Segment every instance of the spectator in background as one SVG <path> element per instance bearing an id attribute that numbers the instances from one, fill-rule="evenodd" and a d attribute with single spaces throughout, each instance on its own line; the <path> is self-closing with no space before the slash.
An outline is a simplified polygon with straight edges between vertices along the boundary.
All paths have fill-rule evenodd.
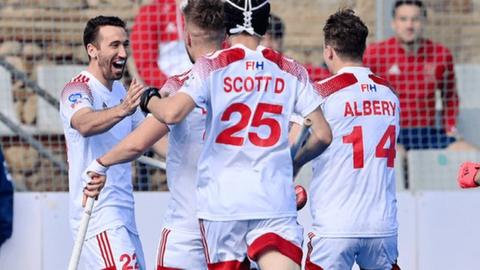
<path id="1" fill-rule="evenodd" d="M 276 15 L 272 14 L 271 13 L 269 26 L 266 33 L 263 37 L 261 41 L 261 45 L 271 48 L 279 52 L 283 52 L 283 44 L 285 29 L 285 25 L 282 19 Z M 315 66 L 310 63 L 304 65 L 308 72 L 311 80 L 314 81 L 323 80 L 331 75 L 327 68 L 325 64 L 323 64 L 320 66 Z"/>
<path id="2" fill-rule="evenodd" d="M 177 7 L 175 0 L 154 0 L 152 3 L 141 7 L 139 12 L 135 19 L 131 34 L 131 40 L 132 54 L 139 74 L 145 84 L 159 88 L 164 84 L 168 77 L 182 72 L 188 69 L 191 65 L 185 48 L 185 44 L 182 37 L 183 27 L 183 20 L 181 13 Z"/>
<path id="3" fill-rule="evenodd" d="M 1 147 L 0 150 L 0 246 L 10 237 L 12 233 L 13 215 L 13 187 L 11 179 L 7 169 L 6 163 L 3 155 Z"/>
<path id="4" fill-rule="evenodd" d="M 370 67 L 373 72 L 386 79 L 391 83 L 398 93 L 401 107 L 401 131 L 398 142 L 407 149 L 445 148 L 472 149 L 474 147 L 462 141 L 456 127 L 459 104 L 459 100 L 456 88 L 453 57 L 448 48 L 423 37 L 423 32 L 427 17 L 427 9 L 421 0 L 397 0 L 394 5 L 392 27 L 396 35 L 389 39 L 370 45 L 364 55 L 364 64 Z M 440 89 L 443 106 L 442 125 L 440 128 L 436 123 L 436 97 L 434 93 Z"/>

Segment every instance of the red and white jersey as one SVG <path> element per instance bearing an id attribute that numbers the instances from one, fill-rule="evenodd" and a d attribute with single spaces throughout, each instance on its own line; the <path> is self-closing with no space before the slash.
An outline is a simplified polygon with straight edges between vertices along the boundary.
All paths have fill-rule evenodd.
<path id="1" fill-rule="evenodd" d="M 190 95 L 198 106 L 204 108 L 207 112 L 205 145 L 199 160 L 197 199 L 200 218 L 214 221 L 260 219 L 296 216 L 295 196 L 292 178 L 292 163 L 288 141 L 288 128 L 290 116 L 295 112 L 305 117 L 320 105 L 322 99 L 315 92 L 304 67 L 272 50 L 261 46 L 255 50 L 251 50 L 241 45 L 235 45 L 228 49 L 218 51 L 197 61 L 192 70 L 192 75 L 185 83 L 181 91 Z"/>
<path id="2" fill-rule="evenodd" d="M 358 67 L 341 68 L 337 75 L 315 84 L 317 91 L 325 98 L 322 107 L 324 115 L 332 130 L 333 139 L 331 144 L 322 155 L 313 160 L 313 177 L 309 193 L 315 232 L 318 236 L 333 237 L 384 237 L 398 234 L 394 163 L 396 153 L 395 143 L 399 133 L 399 100 L 386 81 L 372 73 L 368 68 Z"/>
<path id="3" fill-rule="evenodd" d="M 164 226 L 182 230 L 199 232 L 199 224 L 197 216 L 196 185 L 197 187 L 197 162 L 203 147 L 206 121 L 206 112 L 200 108 L 196 108 L 182 121 L 174 125 L 169 125 L 170 133 L 168 138 L 167 171 L 167 182 L 171 196 L 171 200 L 166 213 Z M 190 75 L 190 71 L 181 75 L 170 77 L 160 91 L 173 95 L 179 90 Z"/>
<path id="4" fill-rule="evenodd" d="M 81 205 L 84 185 L 81 175 L 88 165 L 96 158 L 109 151 L 143 121 L 144 117 L 139 109 L 132 115 L 125 118 L 106 132 L 92 136 L 84 137 L 75 129 L 71 125 L 71 117 L 82 108 L 90 108 L 94 110 L 101 110 L 113 107 L 121 103 L 126 94 L 126 90 L 120 81 L 114 81 L 111 92 L 92 75 L 88 71 L 83 71 L 66 84 L 61 94 L 60 111 L 66 141 L 69 170 L 70 220 L 71 228 L 75 233 L 78 228 L 84 210 Z M 130 163 L 111 166 L 107 173 L 107 182 L 95 204 L 88 228 L 87 237 L 101 232 L 108 228 L 113 228 L 125 225 L 131 232 L 137 233 L 134 216 L 134 206 L 131 167 Z"/>

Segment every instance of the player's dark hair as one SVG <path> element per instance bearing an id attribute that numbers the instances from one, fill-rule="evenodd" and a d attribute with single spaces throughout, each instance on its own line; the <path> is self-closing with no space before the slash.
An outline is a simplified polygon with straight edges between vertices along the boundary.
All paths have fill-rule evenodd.
<path id="1" fill-rule="evenodd" d="M 191 22 L 205 31 L 210 32 L 208 36 L 213 41 L 217 41 L 224 38 L 225 29 L 224 20 L 224 3 L 220 0 L 188 0 L 187 4 L 183 8 L 183 13 L 187 22 Z"/>
<path id="2" fill-rule="evenodd" d="M 273 14 L 270 14 L 270 18 L 269 25 L 267 31 L 267 33 L 271 34 L 271 36 L 275 39 L 283 39 L 284 34 L 285 30 L 285 25 L 280 17 L 277 16 Z"/>
<path id="3" fill-rule="evenodd" d="M 325 44 L 333 47 L 337 54 L 342 58 L 347 58 L 353 60 L 361 60 L 366 47 L 366 39 L 368 35 L 368 29 L 358 16 L 354 15 L 354 11 L 350 9 L 343 9 L 331 15 L 328 19 L 323 29 Z"/>
<path id="4" fill-rule="evenodd" d="M 263 36 L 266 32 L 269 24 L 270 4 L 267 0 L 225 0 L 224 5 L 225 26 L 227 31 L 227 35 L 238 34 L 236 33 L 232 33 L 232 29 L 235 29 L 239 25 L 253 28 L 254 33 L 247 33 L 250 34 L 255 34 L 259 36 Z M 251 6 L 247 8 L 247 10 L 244 9 L 246 1 L 247 1 L 247 5 L 251 3 Z M 251 18 L 245 15 L 249 12 L 251 12 Z"/>
<path id="5" fill-rule="evenodd" d="M 113 26 L 120 27 L 127 31 L 125 22 L 119 18 L 114 16 L 98 16 L 90 19 L 87 23 L 84 30 L 83 40 L 84 46 L 86 49 L 88 44 L 93 43 L 91 44 L 96 44 L 98 41 L 98 37 L 99 29 L 103 26 Z"/>
<path id="6" fill-rule="evenodd" d="M 427 17 L 427 10 L 425 6 L 422 1 L 418 0 L 398 0 L 396 1 L 395 2 L 392 11 L 392 16 L 395 17 L 397 8 L 403 5 L 412 5 L 416 6 L 420 9 L 422 13 L 425 18 Z"/>

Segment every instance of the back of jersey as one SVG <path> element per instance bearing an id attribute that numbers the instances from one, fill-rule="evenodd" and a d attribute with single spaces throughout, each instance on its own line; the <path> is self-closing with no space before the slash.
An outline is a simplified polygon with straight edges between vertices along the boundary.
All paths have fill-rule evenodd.
<path id="1" fill-rule="evenodd" d="M 198 187 L 199 217 L 211 220 L 236 220 L 296 216 L 295 199 L 292 181 L 292 165 L 288 143 L 288 124 L 290 116 L 293 112 L 305 116 L 314 110 L 320 103 L 320 99 L 309 82 L 306 70 L 300 65 L 283 57 L 275 51 L 260 46 L 254 51 L 240 45 L 236 45 L 229 49 L 218 52 L 197 62 L 192 70 L 194 79 L 187 81 L 183 90 L 193 98 L 198 106 L 202 106 L 208 111 L 205 147 L 200 158 Z"/>
<path id="2" fill-rule="evenodd" d="M 325 98 L 322 108 L 326 119 L 332 128 L 333 140 L 328 149 L 313 161 L 313 177 L 310 193 L 315 232 L 320 236 L 333 237 L 382 237 L 396 235 L 397 231 L 394 161 L 396 152 L 395 145 L 399 130 L 399 105 L 398 98 L 385 81 L 373 74 L 368 68 L 356 67 L 348 67 L 340 70 L 337 76 L 315 84 L 318 92 Z"/>

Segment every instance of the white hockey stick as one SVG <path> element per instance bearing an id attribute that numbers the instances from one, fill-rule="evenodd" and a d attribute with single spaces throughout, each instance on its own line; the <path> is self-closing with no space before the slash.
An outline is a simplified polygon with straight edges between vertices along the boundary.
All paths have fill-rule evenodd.
<path id="1" fill-rule="evenodd" d="M 291 147 L 291 154 L 292 160 L 294 159 L 297 153 L 300 149 L 308 135 L 309 135 L 309 129 L 312 124 L 310 119 L 306 118 L 307 119 L 304 119 L 303 125 L 299 135 L 296 140 L 294 144 Z"/>
<path id="2" fill-rule="evenodd" d="M 78 266 L 80 258 L 83 245 L 88 227 L 89 222 L 92 212 L 95 199 L 88 196 L 84 210 L 84 214 L 82 218 L 74 245 L 71 257 L 69 263 L 68 270 L 76 270 Z M 136 160 L 147 165 L 165 170 L 166 168 L 166 164 L 158 160 L 145 156 L 141 156 Z"/>
<path id="3" fill-rule="evenodd" d="M 162 170 L 166 170 L 166 166 L 165 162 L 162 162 L 153 158 L 141 155 L 138 159 L 137 157 L 137 161 L 150 166 L 162 169 Z"/>
<path id="4" fill-rule="evenodd" d="M 83 245 L 88 227 L 88 225 L 92 212 L 95 199 L 88 196 L 84 210 L 84 214 L 82 218 L 74 245 L 71 257 L 69 263 L 68 270 L 76 270 L 78 266 Z"/>

